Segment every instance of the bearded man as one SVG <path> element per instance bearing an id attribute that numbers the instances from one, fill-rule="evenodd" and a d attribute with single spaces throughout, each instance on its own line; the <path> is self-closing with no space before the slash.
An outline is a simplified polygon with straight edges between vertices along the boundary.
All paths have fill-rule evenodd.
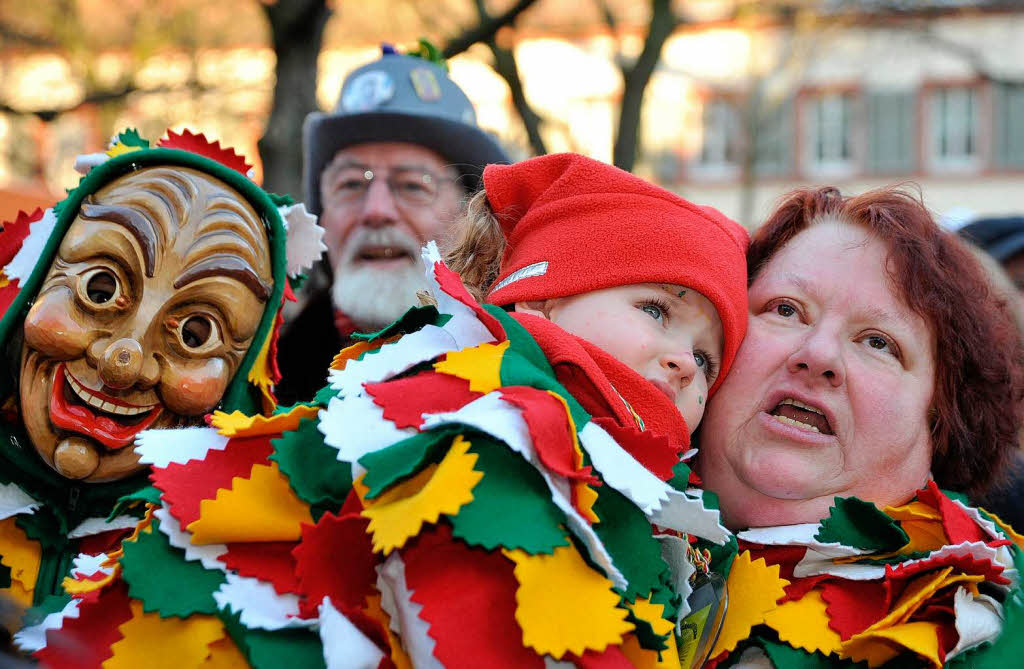
<path id="1" fill-rule="evenodd" d="M 443 65 L 419 57 L 399 54 L 386 46 L 381 58 L 352 72 L 343 84 L 337 107 L 332 113 L 313 113 L 305 120 L 304 147 L 306 200 L 324 228 L 328 263 L 305 291 L 301 311 L 286 324 L 278 352 L 279 366 L 288 373 L 275 391 L 282 404 L 309 399 L 326 383 L 326 371 L 334 355 L 347 345 L 351 333 L 376 331 L 398 318 L 416 302 L 416 292 L 425 288 L 419 250 L 426 241 L 440 239 L 461 210 L 466 195 L 476 189 L 484 165 L 510 161 L 498 143 L 476 125 L 474 108 L 462 90 L 449 78 Z"/>

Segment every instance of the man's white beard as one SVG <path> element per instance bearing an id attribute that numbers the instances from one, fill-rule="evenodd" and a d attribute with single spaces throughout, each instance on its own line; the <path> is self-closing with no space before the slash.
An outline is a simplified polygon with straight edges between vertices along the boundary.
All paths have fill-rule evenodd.
<path id="1" fill-rule="evenodd" d="M 418 302 L 416 293 L 427 288 L 418 241 L 389 226 L 375 229 L 362 227 L 354 231 L 346 243 L 345 254 L 335 268 L 332 289 L 333 306 L 350 318 L 360 331 L 367 332 L 377 331 L 397 319 Z M 355 261 L 362 249 L 371 246 L 390 246 L 403 248 L 414 261 L 395 268 L 378 268 L 367 262 Z"/>

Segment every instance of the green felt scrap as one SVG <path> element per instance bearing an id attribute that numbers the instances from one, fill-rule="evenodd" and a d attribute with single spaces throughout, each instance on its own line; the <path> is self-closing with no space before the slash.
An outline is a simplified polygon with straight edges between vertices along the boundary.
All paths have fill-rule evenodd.
<path id="1" fill-rule="evenodd" d="M 787 644 L 760 638 L 755 641 L 760 645 L 767 655 L 776 669 L 832 669 L 836 668 L 855 669 L 867 669 L 867 663 L 855 663 L 849 660 L 842 660 L 834 656 L 826 656 L 819 652 L 810 653 L 802 649 L 795 648 Z"/>
<path id="2" fill-rule="evenodd" d="M 367 471 L 362 481 L 369 489 L 365 498 L 374 499 L 395 483 L 414 474 L 430 462 L 438 460 L 441 453 L 449 446 L 456 435 L 464 432 L 464 428 L 457 425 L 419 433 L 383 449 L 365 454 L 358 461 Z"/>
<path id="3" fill-rule="evenodd" d="M 540 368 L 534 365 L 514 348 L 510 348 L 503 354 L 499 374 L 501 386 L 527 386 L 556 393 L 565 400 L 577 431 L 583 428 L 590 419 L 590 415 L 568 391 L 565 387 L 558 382 L 550 367 Z"/>
<path id="4" fill-rule="evenodd" d="M 125 146 L 137 147 L 145 149 L 150 148 L 150 142 L 141 137 L 136 129 L 132 128 L 119 133 L 118 136 L 118 142 Z"/>
<path id="5" fill-rule="evenodd" d="M 928 557 L 932 553 L 929 551 L 919 551 L 896 555 L 885 558 L 863 558 L 856 560 L 856 564 L 882 566 L 892 564 L 894 565 L 909 561 L 921 559 Z"/>
<path id="6" fill-rule="evenodd" d="M 338 391 L 333 388 L 329 385 L 327 385 L 319 390 L 315 395 L 313 402 L 318 405 L 323 407 L 327 407 L 332 399 L 338 396 Z"/>
<path id="7" fill-rule="evenodd" d="M 280 437 L 271 441 L 275 451 L 269 458 L 277 463 L 281 471 L 288 477 L 290 485 L 298 497 L 309 504 L 333 502 L 339 506 L 343 504 L 352 486 L 351 465 L 337 460 L 338 450 L 324 444 L 324 436 L 317 428 L 317 421 L 302 417 L 296 430 L 286 432 Z"/>
<path id="8" fill-rule="evenodd" d="M 43 506 L 31 514 L 21 514 L 16 517 L 15 524 L 26 533 L 27 538 L 37 541 L 45 548 L 62 547 L 67 543 L 68 530 L 66 519 L 56 516 L 51 507 Z"/>
<path id="9" fill-rule="evenodd" d="M 21 627 L 32 627 L 42 622 L 44 618 L 52 613 L 56 613 L 63 610 L 71 600 L 71 595 L 47 595 L 45 599 L 25 612 L 21 619 Z"/>
<path id="10" fill-rule="evenodd" d="M 865 550 L 888 552 L 897 550 L 908 543 L 909 537 L 897 523 L 873 504 L 854 497 L 836 497 L 830 511 L 830 516 L 822 521 L 820 530 L 815 536 L 816 540 L 825 543 L 837 543 Z"/>
<path id="11" fill-rule="evenodd" d="M 421 329 L 426 325 L 436 325 L 440 327 L 452 317 L 448 314 L 440 315 L 436 307 L 430 305 L 426 306 L 416 306 L 409 309 L 397 320 L 377 332 L 371 333 L 354 333 L 351 338 L 356 341 L 364 341 L 370 343 L 383 339 L 389 338 L 395 335 L 411 333 Z"/>
<path id="12" fill-rule="evenodd" d="M 615 565 L 627 580 L 626 598 L 632 601 L 638 596 L 646 597 L 650 592 L 661 586 L 661 575 L 670 569 L 662 558 L 660 544 L 653 536 L 650 523 L 642 511 L 627 498 L 616 490 L 607 485 L 598 488 L 598 497 L 592 509 L 601 520 L 592 527 L 610 554 Z"/>
<path id="13" fill-rule="evenodd" d="M 144 514 L 143 505 L 147 503 L 156 505 L 160 503 L 161 491 L 153 486 L 147 486 L 131 493 L 121 496 L 115 504 L 107 519 L 109 521 L 120 515 L 130 514 L 141 518 Z"/>
<path id="14" fill-rule="evenodd" d="M 224 624 L 227 634 L 246 657 L 252 669 L 279 669 L 284 666 L 296 669 L 326 669 L 321 639 L 317 633 L 304 629 L 284 629 L 272 631 L 248 628 L 240 622 L 240 613 L 234 614 L 222 609 L 217 612 L 218 616 Z"/>
<path id="15" fill-rule="evenodd" d="M 690 487 L 689 482 L 691 471 L 690 467 L 685 462 L 679 462 L 672 467 L 673 476 L 667 482 L 670 486 L 679 491 L 685 491 Z"/>
<path id="16" fill-rule="evenodd" d="M 635 616 L 631 610 L 627 612 L 626 620 L 634 625 L 635 628 L 634 633 L 641 647 L 645 649 L 659 652 L 659 658 L 661 652 L 668 649 L 668 634 L 664 635 L 658 635 L 654 630 L 650 623 Z"/>
<path id="17" fill-rule="evenodd" d="M 196 613 L 213 614 L 218 609 L 212 594 L 226 581 L 224 573 L 207 569 L 197 561 L 186 561 L 183 551 L 170 545 L 167 538 L 159 529 L 159 521 L 154 519 L 151 532 L 141 532 L 136 542 L 123 542 L 124 555 L 121 560 L 124 581 L 128 584 L 130 597 L 142 601 L 144 611 L 149 612 L 157 611 L 162 618 L 174 616 L 183 618 Z"/>
<path id="18" fill-rule="evenodd" d="M 469 436 L 470 446 L 469 451 L 479 456 L 473 470 L 484 472 L 484 476 L 472 490 L 473 500 L 462 507 L 456 516 L 449 516 L 453 529 L 453 534 L 471 545 L 477 545 L 489 550 L 500 546 L 510 549 L 520 548 L 530 554 L 551 554 L 556 547 L 569 545 L 562 524 L 564 515 L 551 500 L 551 493 L 538 472 L 519 455 L 501 444 L 482 435 Z"/>

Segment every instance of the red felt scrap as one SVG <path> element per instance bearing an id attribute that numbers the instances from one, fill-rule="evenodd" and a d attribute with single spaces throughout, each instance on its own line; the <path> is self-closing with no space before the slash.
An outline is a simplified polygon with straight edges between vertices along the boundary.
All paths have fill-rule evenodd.
<path id="1" fill-rule="evenodd" d="M 179 149 L 202 155 L 215 161 L 246 176 L 252 168 L 243 157 L 236 153 L 232 148 L 221 147 L 219 141 L 211 142 L 201 133 L 197 134 L 185 129 L 181 134 L 168 130 L 167 137 L 162 139 L 157 143 L 157 147 L 164 148 Z"/>
<path id="2" fill-rule="evenodd" d="M 917 499 L 937 509 L 942 517 L 942 525 L 951 545 L 967 542 L 983 541 L 988 538 L 983 529 L 958 505 L 941 491 L 934 481 L 929 481 L 926 487 L 918 491 Z"/>
<path id="3" fill-rule="evenodd" d="M 843 579 L 834 579 L 822 584 L 821 589 L 822 600 L 827 604 L 828 625 L 845 641 L 863 631 L 886 615 L 888 611 L 887 591 L 881 581 L 851 581 Z"/>
<path id="4" fill-rule="evenodd" d="M 282 296 L 281 305 L 276 315 L 275 320 L 270 336 L 269 352 L 267 358 L 268 375 L 272 383 L 276 384 L 280 382 L 282 375 L 277 361 L 279 340 L 284 320 L 283 314 L 284 310 L 285 296 Z"/>
<path id="5" fill-rule="evenodd" d="M 566 478 L 585 482 L 594 485 L 600 485 L 599 479 L 593 474 L 590 466 L 576 468 L 577 452 L 571 435 L 568 415 L 562 402 L 547 392 L 539 389 L 523 386 L 515 386 L 501 389 L 502 399 L 520 409 L 530 434 L 531 439 L 543 464 L 553 472 Z"/>
<path id="6" fill-rule="evenodd" d="M 615 419 L 608 417 L 593 418 L 593 422 L 601 427 L 613 437 L 618 444 L 646 468 L 665 482 L 674 476 L 672 469 L 680 462 L 681 448 L 674 447 L 668 437 L 649 431 L 640 431 L 637 427 L 620 425 Z"/>
<path id="7" fill-rule="evenodd" d="M 270 583 L 278 594 L 299 593 L 299 582 L 296 572 L 296 561 L 292 554 L 297 544 L 290 541 L 272 541 L 268 542 L 236 542 L 227 544 L 228 550 L 217 558 L 229 568 L 233 569 L 240 575 L 259 579 Z"/>
<path id="8" fill-rule="evenodd" d="M 1010 585 L 1010 580 L 1003 576 L 1004 567 L 987 559 L 978 559 L 971 555 L 947 555 L 933 557 L 894 566 L 886 565 L 886 580 L 898 580 L 905 581 L 924 572 L 943 568 L 949 566 L 953 566 L 955 573 L 971 574 L 984 576 L 987 581 L 1002 585 Z"/>
<path id="9" fill-rule="evenodd" d="M 115 585 L 95 593 L 90 597 L 83 597 L 79 609 L 80 613 L 77 618 L 65 618 L 61 628 L 46 630 L 46 646 L 33 654 L 41 666 L 63 669 L 95 669 L 112 656 L 111 646 L 123 637 L 118 627 L 128 621 L 132 616 L 126 584 L 122 580 Z"/>
<path id="10" fill-rule="evenodd" d="M 272 453 L 271 436 L 265 435 L 255 437 L 231 438 L 223 450 L 211 449 L 202 460 L 193 460 L 183 464 L 171 463 L 167 468 L 154 468 L 150 476 L 154 486 L 163 491 L 162 498 L 171 513 L 184 528 L 199 518 L 201 502 L 206 499 L 215 499 L 218 489 L 230 489 L 233 477 L 246 477 L 255 464 L 268 464 L 268 458 Z"/>
<path id="11" fill-rule="evenodd" d="M 377 573 L 375 569 L 377 561 L 367 529 L 369 521 L 356 515 L 339 516 L 326 512 L 316 525 L 303 525 L 301 541 L 292 553 L 296 562 L 295 570 L 302 592 L 307 598 L 299 605 L 302 617 L 311 617 L 325 596 L 329 596 L 334 607 L 348 615 L 366 608 L 366 597 L 376 592 Z"/>
<path id="12" fill-rule="evenodd" d="M 505 341 L 507 337 L 499 321 L 484 309 L 471 295 L 467 290 L 458 275 L 441 262 L 434 262 L 435 277 L 441 290 L 474 311 L 477 317 L 485 326 L 497 342 Z"/>
<path id="13" fill-rule="evenodd" d="M 453 539 L 450 527 L 440 523 L 436 528 L 421 533 L 416 541 L 402 551 L 407 585 L 412 592 L 412 600 L 423 606 L 418 616 L 430 625 L 428 633 L 435 641 L 434 655 L 445 667 L 474 669 L 478 667 L 539 669 L 545 666 L 544 659 L 522 644 L 522 631 L 514 617 L 517 584 L 513 564 L 499 552 L 473 548 Z"/>
<path id="14" fill-rule="evenodd" d="M 582 656 L 570 656 L 565 659 L 574 663 L 578 669 L 629 669 L 633 667 L 629 660 L 619 646 L 608 646 L 604 651 L 598 652 L 591 650 L 586 651 Z"/>
<path id="15" fill-rule="evenodd" d="M 959 635 L 956 630 L 952 617 L 950 619 L 939 625 L 937 630 L 938 642 L 938 656 L 940 661 L 945 665 L 946 656 L 957 644 L 959 640 Z"/>
<path id="16" fill-rule="evenodd" d="M 96 555 L 112 551 L 119 547 L 123 539 L 130 535 L 133 531 L 132 527 L 121 529 L 109 530 L 82 537 L 76 550 L 81 554 Z"/>
<path id="17" fill-rule="evenodd" d="M 797 578 L 793 574 L 795 567 L 806 554 L 806 547 L 800 546 L 764 546 L 739 540 L 739 550 L 750 550 L 754 559 L 764 558 L 767 566 L 779 565 L 780 569 L 780 577 L 789 581 L 789 585 L 785 587 L 785 595 L 778 600 L 778 604 L 800 599 L 821 582 L 832 577 L 826 574 Z"/>
<path id="18" fill-rule="evenodd" d="M 42 209 L 38 208 L 30 214 L 20 210 L 17 217 L 14 221 L 5 223 L 0 231 L 0 266 L 4 266 L 10 263 L 21 247 L 30 230 L 30 224 L 41 219 L 44 213 Z"/>
<path id="19" fill-rule="evenodd" d="M 410 427 L 419 429 L 423 423 L 423 413 L 454 412 L 483 395 L 469 390 L 469 380 L 450 375 L 429 371 L 408 377 L 386 382 L 366 384 L 365 388 L 377 405 L 383 408 L 383 417 L 393 422 L 400 429 Z"/>

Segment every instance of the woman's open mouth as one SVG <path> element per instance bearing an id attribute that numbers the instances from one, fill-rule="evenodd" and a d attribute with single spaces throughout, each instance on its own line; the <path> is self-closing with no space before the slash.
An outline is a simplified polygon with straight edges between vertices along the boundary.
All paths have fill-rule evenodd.
<path id="1" fill-rule="evenodd" d="M 57 428 L 86 436 L 99 442 L 110 449 L 120 449 L 131 444 L 138 433 L 152 425 L 162 411 L 161 404 L 136 405 L 87 387 L 73 376 L 67 369 L 64 363 L 60 363 L 54 372 L 50 405 L 51 421 Z"/>
<path id="2" fill-rule="evenodd" d="M 801 429 L 828 435 L 833 435 L 834 433 L 826 417 L 822 411 L 792 398 L 786 398 L 768 413 L 781 423 Z"/>

